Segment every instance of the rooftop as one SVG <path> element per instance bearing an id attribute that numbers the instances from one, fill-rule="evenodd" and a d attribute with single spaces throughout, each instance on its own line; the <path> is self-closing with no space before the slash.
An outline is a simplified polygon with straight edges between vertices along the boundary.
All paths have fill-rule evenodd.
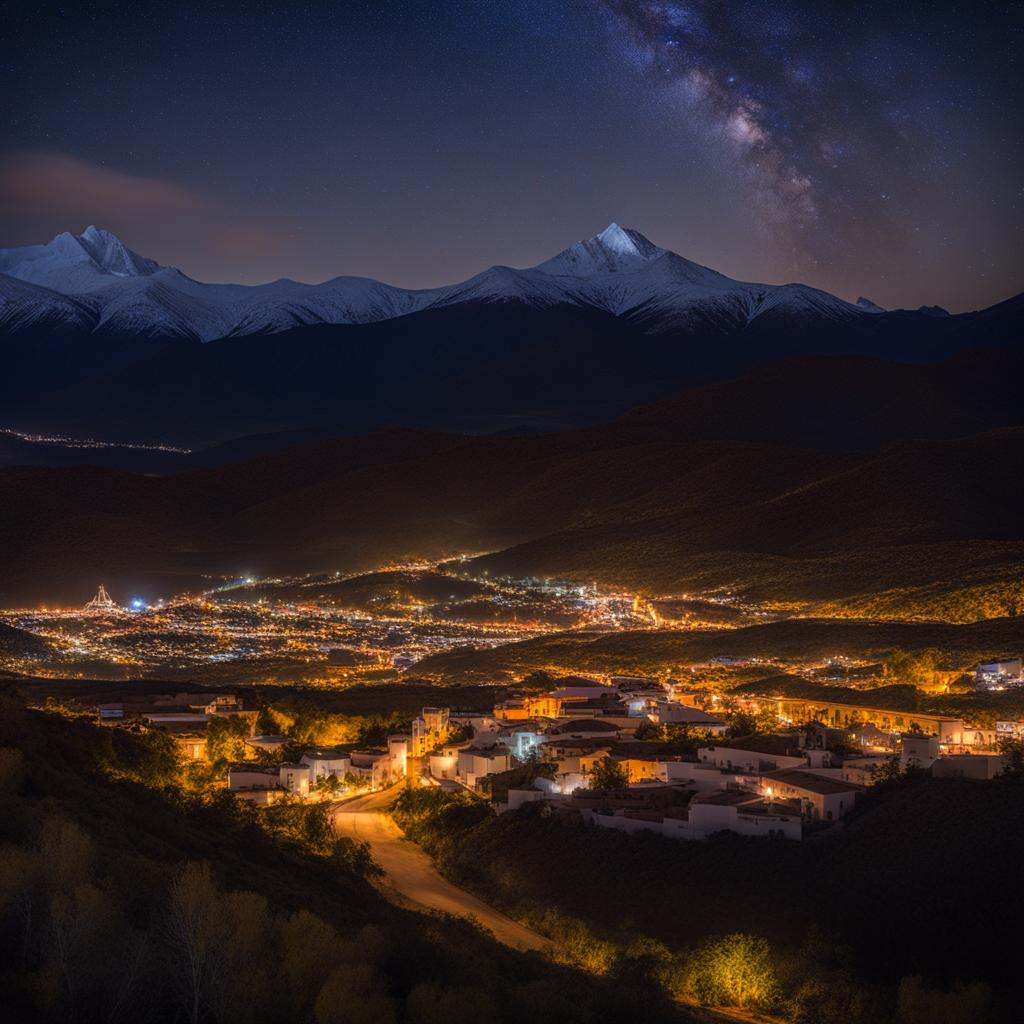
<path id="1" fill-rule="evenodd" d="M 732 806 L 757 802 L 761 799 L 760 795 L 740 790 L 718 790 L 713 792 L 699 793 L 693 798 L 693 803 L 708 804 L 718 806 Z"/>
<path id="2" fill-rule="evenodd" d="M 762 776 L 766 780 L 775 780 L 795 788 L 799 788 L 822 795 L 830 795 L 848 792 L 863 791 L 864 787 L 856 784 L 816 775 L 812 773 L 798 769 L 785 769 L 769 773 Z"/>
<path id="3" fill-rule="evenodd" d="M 797 736 L 793 732 L 783 734 L 754 734 L 730 739 L 724 742 L 717 742 L 708 749 L 728 748 L 762 754 L 781 756 L 800 756 Z"/>
<path id="4" fill-rule="evenodd" d="M 615 724 L 591 718 L 562 722 L 548 729 L 548 735 L 565 735 L 578 732 L 607 733 L 616 733 L 620 730 Z"/>

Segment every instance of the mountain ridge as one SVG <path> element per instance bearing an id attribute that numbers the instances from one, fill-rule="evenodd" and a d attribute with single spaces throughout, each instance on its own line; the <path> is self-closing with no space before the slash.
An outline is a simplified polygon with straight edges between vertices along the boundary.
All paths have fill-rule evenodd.
<path id="1" fill-rule="evenodd" d="M 427 289 L 405 289 L 367 278 L 340 276 L 314 285 L 283 278 L 262 285 L 205 284 L 139 255 L 111 233 L 90 225 L 81 236 L 63 232 L 47 244 L 0 250 L 0 273 L 77 299 L 95 313 L 94 327 L 203 340 L 284 330 L 300 325 L 366 323 L 467 301 L 498 302 L 516 300 L 540 306 L 568 303 L 594 306 L 619 316 L 641 309 L 650 330 L 684 317 L 694 304 L 726 297 L 740 317 L 756 318 L 776 291 L 783 288 L 787 301 L 852 316 L 875 311 L 802 284 L 770 285 L 736 281 L 658 246 L 637 231 L 613 223 L 596 235 L 579 241 L 534 267 L 514 268 L 496 265 L 455 284 Z"/>
<path id="2" fill-rule="evenodd" d="M 284 279 L 262 285 L 204 284 L 134 253 L 111 234 L 90 228 L 81 236 L 61 235 L 48 245 L 0 251 L 1 426 L 30 433 L 203 447 L 254 434 L 269 434 L 346 421 L 354 431 L 404 424 L 483 433 L 512 429 L 566 429 L 603 421 L 693 384 L 739 376 L 753 367 L 804 355 L 852 354 L 928 363 L 980 345 L 1019 349 L 1024 295 L 977 313 L 939 314 L 933 309 L 883 311 L 865 302 L 856 305 L 808 285 L 763 285 L 736 281 L 657 246 L 638 232 L 614 224 L 531 269 L 494 266 L 456 285 L 424 290 L 400 289 L 368 278 L 338 277 L 314 286 Z M 52 287 L 69 266 L 68 295 Z"/>

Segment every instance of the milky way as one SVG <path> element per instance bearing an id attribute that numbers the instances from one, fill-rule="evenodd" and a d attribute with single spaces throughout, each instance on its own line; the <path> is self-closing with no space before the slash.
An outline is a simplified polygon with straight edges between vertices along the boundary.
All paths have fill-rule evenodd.
<path id="1" fill-rule="evenodd" d="M 812 262 L 834 262 L 838 247 L 898 246 L 912 259 L 922 222 L 935 221 L 939 209 L 921 209 L 920 196 L 957 202 L 956 186 L 944 179 L 950 166 L 963 159 L 966 140 L 951 132 L 972 100 L 998 88 L 972 61 L 993 55 L 983 3 L 975 5 L 976 24 L 943 10 L 943 4 L 785 2 L 702 0 L 600 0 L 624 61 L 645 72 L 670 132 L 681 119 L 700 123 L 708 146 L 731 158 L 733 170 L 742 177 L 762 228 Z M 951 80 L 950 66 L 962 72 L 962 81 Z"/>

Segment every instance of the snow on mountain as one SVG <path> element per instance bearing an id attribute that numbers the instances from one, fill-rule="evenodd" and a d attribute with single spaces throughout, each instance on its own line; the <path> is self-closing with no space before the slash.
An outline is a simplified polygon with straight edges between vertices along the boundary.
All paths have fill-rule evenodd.
<path id="1" fill-rule="evenodd" d="M 34 328 L 59 329 L 93 329 L 98 319 L 96 311 L 89 303 L 65 296 L 59 293 L 5 274 L 0 274 L 0 331 L 12 333 Z"/>
<path id="2" fill-rule="evenodd" d="M 0 324 L 11 330 L 34 322 L 92 323 L 97 329 L 150 336 L 189 337 L 206 341 L 225 336 L 280 332 L 296 326 L 321 323 L 352 324 L 380 321 L 426 309 L 469 303 L 519 302 L 542 308 L 563 304 L 590 306 L 631 320 L 650 333 L 684 330 L 732 330 L 766 314 L 822 317 L 836 321 L 878 310 L 863 299 L 857 306 L 803 285 L 767 286 L 736 281 L 657 246 L 637 231 L 612 223 L 596 236 L 579 241 L 533 268 L 495 266 L 456 285 L 413 291 L 358 277 L 339 277 L 315 286 L 285 279 L 261 285 L 204 284 L 136 254 L 111 233 L 90 226 L 81 236 L 63 232 L 47 244 L 0 250 L 0 274 L 43 288 L 39 293 L 14 295 L 10 285 L 1 293 Z"/>
<path id="3" fill-rule="evenodd" d="M 0 272 L 67 294 L 76 294 L 104 286 L 112 278 L 126 278 L 150 275 L 161 269 L 158 264 L 142 257 L 125 247 L 119 239 L 111 233 L 89 226 L 81 236 L 66 232 L 56 236 L 49 244 L 0 250 Z"/>
<path id="4" fill-rule="evenodd" d="M 185 337 L 207 340 L 226 335 L 234 322 L 233 313 L 223 294 L 218 294 L 219 286 L 202 284 L 192 281 L 172 268 L 163 268 L 149 276 L 110 281 L 88 294 L 97 303 L 101 315 L 96 328 L 109 332 L 135 334 L 142 336 Z"/>
<path id="5" fill-rule="evenodd" d="M 77 237 L 77 241 L 102 271 L 120 277 L 148 276 L 161 269 L 156 262 L 142 257 L 130 250 L 112 233 L 89 226 L 82 235 Z"/>
<path id="6" fill-rule="evenodd" d="M 236 336 L 257 333 L 275 333 L 297 326 L 321 323 L 341 324 L 374 322 L 408 314 L 433 304 L 444 289 L 422 290 L 406 290 L 368 278 L 354 277 L 339 277 L 316 286 L 283 279 L 255 290 L 235 306 L 236 319 L 229 333 Z"/>
<path id="7" fill-rule="evenodd" d="M 717 272 L 655 245 L 638 232 L 613 223 L 598 235 L 576 243 L 535 269 L 556 278 L 561 286 L 578 302 L 595 306 L 615 315 L 629 318 L 654 333 L 680 329 L 712 328 L 726 330 L 746 322 L 756 305 L 758 293 L 765 287 L 735 281 Z"/>
<path id="8" fill-rule="evenodd" d="M 634 271 L 652 260 L 664 255 L 667 251 L 656 246 L 637 231 L 622 228 L 614 222 L 596 236 L 575 243 L 552 258 L 540 264 L 534 269 L 556 276 L 588 277 L 596 273 L 614 273 Z"/>
<path id="9" fill-rule="evenodd" d="M 865 315 L 864 309 L 823 291 L 801 284 L 788 284 L 765 289 L 763 296 L 751 314 L 751 320 L 768 314 L 804 317 L 808 316 L 836 321 L 846 320 Z"/>
<path id="10" fill-rule="evenodd" d="M 447 306 L 473 302 L 487 303 L 517 301 L 536 307 L 542 308 L 573 301 L 564 287 L 536 268 L 523 270 L 502 266 L 495 266 L 459 284 L 438 290 L 431 306 Z"/>

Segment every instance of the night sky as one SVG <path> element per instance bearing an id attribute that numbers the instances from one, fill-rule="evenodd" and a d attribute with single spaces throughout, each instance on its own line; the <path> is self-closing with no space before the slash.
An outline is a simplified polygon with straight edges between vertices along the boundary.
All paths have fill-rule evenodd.
<path id="1" fill-rule="evenodd" d="M 354 272 L 413 287 L 453 282 L 495 263 L 529 266 L 614 221 L 636 228 L 658 243 L 734 277 L 771 282 L 802 280 L 853 299 L 862 294 L 888 307 L 936 303 L 955 310 L 989 305 L 1024 289 L 1024 90 L 1016 55 L 1024 51 L 1024 3 L 899 2 L 594 0 L 391 0 L 247 5 L 126 2 L 10 5 L 0 46 L 5 130 L 0 142 L 0 245 L 22 245 L 94 223 L 114 231 L 136 250 L 204 280 L 261 281 L 283 276 L 312 281 Z"/>

